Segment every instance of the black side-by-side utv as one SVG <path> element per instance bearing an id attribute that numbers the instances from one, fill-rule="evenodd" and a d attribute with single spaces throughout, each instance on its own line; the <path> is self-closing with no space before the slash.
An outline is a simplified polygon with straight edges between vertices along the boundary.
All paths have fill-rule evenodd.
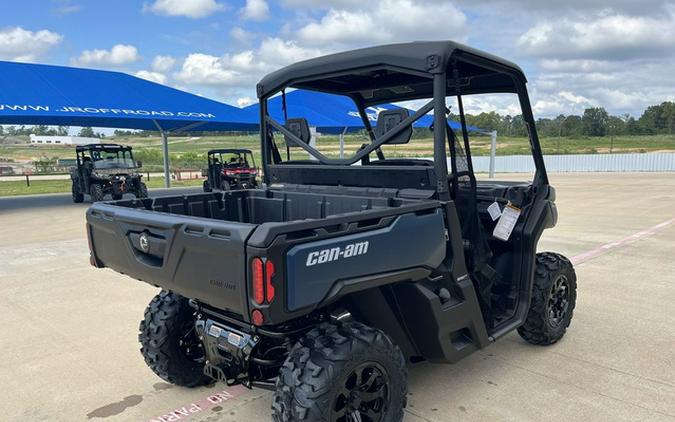
<path id="1" fill-rule="evenodd" d="M 208 167 L 202 170 L 202 175 L 207 177 L 203 184 L 203 188 L 204 192 L 210 192 L 215 189 L 224 191 L 255 188 L 258 187 L 256 177 L 258 172 L 252 152 L 247 149 L 217 149 L 208 151 L 207 155 Z"/>
<path id="2" fill-rule="evenodd" d="M 75 203 L 83 202 L 85 194 L 89 194 L 93 202 L 102 201 L 105 195 L 110 194 L 114 200 L 121 199 L 125 193 L 132 193 L 138 198 L 146 198 L 148 194 L 146 185 L 142 181 L 142 175 L 138 172 L 142 164 L 134 160 L 131 147 L 114 144 L 90 144 L 76 147 L 76 166 L 71 168 L 70 173 L 72 184 L 72 198 Z"/>
<path id="3" fill-rule="evenodd" d="M 258 85 L 264 188 L 92 204 L 86 215 L 92 266 L 110 268 L 163 289 L 150 303 L 140 326 L 141 352 L 152 371 L 171 384 L 192 387 L 218 381 L 274 390 L 271 415 L 274 421 L 400 422 L 406 405 L 408 364 L 418 362 L 454 363 L 516 330 L 527 342 L 546 346 L 561 340 L 571 322 L 576 298 L 576 276 L 570 260 L 557 253 L 536 251 L 541 232 L 556 225 L 555 191 L 548 179 L 522 70 L 510 61 L 449 41 L 388 45 L 340 53 L 296 63 L 264 77 Z M 476 179 L 463 104 L 466 95 L 509 92 L 519 101 L 537 173 L 528 183 Z M 310 144 L 309 126 L 303 116 L 291 116 L 282 124 L 267 114 L 268 99 L 292 87 L 346 96 L 355 102 L 370 141 L 348 158 L 329 157 Z M 410 142 L 413 123 L 433 110 L 433 159 L 386 158 L 393 145 Z M 428 99 L 412 116 L 405 110 L 381 111 L 373 128 L 365 109 L 385 103 Z M 279 152 L 282 137 L 287 148 L 301 148 L 314 159 L 293 160 Z M 456 102 L 461 134 L 448 122 L 448 101 Z"/>

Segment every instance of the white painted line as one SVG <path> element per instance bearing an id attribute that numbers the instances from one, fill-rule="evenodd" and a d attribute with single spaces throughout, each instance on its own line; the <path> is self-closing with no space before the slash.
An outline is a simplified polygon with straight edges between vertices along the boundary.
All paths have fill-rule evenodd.
<path id="1" fill-rule="evenodd" d="M 617 241 L 609 242 L 589 251 L 582 253 L 571 258 L 572 264 L 580 264 L 595 258 L 606 253 L 611 250 L 625 245 L 654 234 L 668 226 L 675 223 L 675 218 L 668 220 L 649 228 L 623 238 Z"/>

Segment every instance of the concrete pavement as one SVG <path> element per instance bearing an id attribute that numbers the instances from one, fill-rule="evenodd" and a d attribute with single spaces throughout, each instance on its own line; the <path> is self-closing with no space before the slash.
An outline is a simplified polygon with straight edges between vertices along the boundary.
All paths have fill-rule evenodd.
<path id="1" fill-rule="evenodd" d="M 136 338 L 139 318 L 157 289 L 108 270 L 90 268 L 84 229 L 85 205 L 76 205 L 54 194 L 37 197 L 0 198 L 0 348 L 0 374 L 2 419 L 10 421 L 149 421 L 198 403 L 207 403 L 189 419 L 199 421 L 248 421 L 269 420 L 270 392 L 217 385 L 210 388 L 186 389 L 170 386 L 152 374 L 141 359 Z M 554 346 L 542 348 L 527 344 L 514 333 L 456 365 L 417 364 L 410 368 L 410 396 L 405 421 L 538 421 L 554 419 L 596 421 L 675 421 L 675 297 L 675 223 L 639 239 L 622 244 L 576 266 L 580 290 L 574 319 L 566 337 Z M 539 249 L 558 251 L 572 257 L 616 241 L 675 217 L 675 174 L 568 174 L 551 176 L 558 193 L 559 223 L 555 229 L 545 232 Z"/>

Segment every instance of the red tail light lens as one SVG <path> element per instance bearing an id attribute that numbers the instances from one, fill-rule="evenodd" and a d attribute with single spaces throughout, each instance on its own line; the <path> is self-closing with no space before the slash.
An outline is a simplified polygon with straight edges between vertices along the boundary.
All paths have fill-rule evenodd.
<path id="1" fill-rule="evenodd" d="M 273 301 L 275 294 L 275 290 L 272 284 L 272 278 L 275 273 L 275 269 L 274 265 L 271 260 L 267 259 L 265 266 L 265 273 L 266 295 L 266 299 L 269 304 Z"/>
<path id="2" fill-rule="evenodd" d="M 254 301 L 258 304 L 262 305 L 265 297 L 264 288 L 263 261 L 257 257 L 253 259 L 251 264 L 252 268 L 253 296 Z"/>
<path id="3" fill-rule="evenodd" d="M 264 317 L 261 311 L 257 309 L 256 309 L 252 311 L 252 320 L 255 326 L 260 326 L 264 324 Z"/>

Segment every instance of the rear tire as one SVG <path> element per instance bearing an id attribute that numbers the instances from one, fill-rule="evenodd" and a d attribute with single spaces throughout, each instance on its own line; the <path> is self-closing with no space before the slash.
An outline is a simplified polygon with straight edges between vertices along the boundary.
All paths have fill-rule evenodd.
<path id="1" fill-rule="evenodd" d="M 84 194 L 82 194 L 76 186 L 74 182 L 73 181 L 72 190 L 72 198 L 74 203 L 82 203 L 84 200 Z"/>
<path id="2" fill-rule="evenodd" d="M 565 257 L 559 254 L 548 252 L 544 252 L 536 255 L 537 263 L 530 307 L 526 321 L 518 330 L 521 337 L 531 344 L 542 345 L 549 345 L 557 342 L 562 338 L 571 322 L 576 301 L 576 274 L 570 261 Z"/>
<path id="3" fill-rule="evenodd" d="M 398 422 L 402 420 L 407 394 L 407 374 L 404 357 L 399 348 L 381 331 L 357 322 L 349 322 L 340 324 L 323 324 L 309 332 L 294 346 L 279 373 L 272 405 L 273 422 L 305 421 L 309 422 L 328 421 L 348 421 L 352 420 Z"/>
<path id="4" fill-rule="evenodd" d="M 102 189 L 101 185 L 95 184 L 94 184 L 90 186 L 90 195 L 92 199 L 92 202 L 95 202 L 102 201 L 104 197 L 103 189 Z"/>
<path id="5" fill-rule="evenodd" d="M 194 310 L 189 306 L 188 299 L 177 294 L 163 290 L 153 298 L 145 311 L 145 316 L 140 325 L 139 341 L 141 345 L 141 352 L 149 368 L 162 379 L 172 384 L 187 387 L 195 387 L 210 384 L 215 382 L 203 373 L 204 361 L 204 353 L 194 328 Z"/>

